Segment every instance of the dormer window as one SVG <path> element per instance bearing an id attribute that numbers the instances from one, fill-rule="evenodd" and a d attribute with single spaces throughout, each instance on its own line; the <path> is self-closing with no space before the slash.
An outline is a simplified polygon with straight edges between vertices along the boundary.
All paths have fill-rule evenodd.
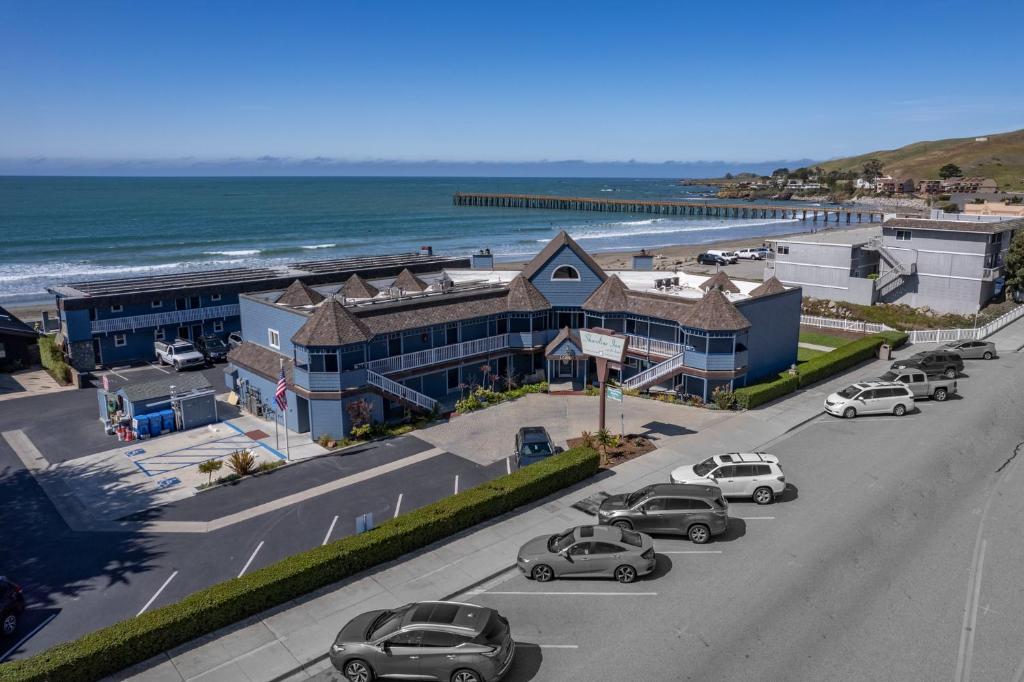
<path id="1" fill-rule="evenodd" d="M 551 277 L 552 280 L 560 280 L 577 281 L 581 280 L 579 271 L 574 267 L 570 265 L 562 265 L 555 269 Z"/>

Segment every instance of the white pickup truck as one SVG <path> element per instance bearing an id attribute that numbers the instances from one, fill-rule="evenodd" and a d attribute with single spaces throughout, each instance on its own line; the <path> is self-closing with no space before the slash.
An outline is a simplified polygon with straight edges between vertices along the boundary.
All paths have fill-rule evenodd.
<path id="1" fill-rule="evenodd" d="M 154 341 L 154 350 L 158 361 L 161 365 L 166 364 L 172 365 L 176 371 L 180 371 L 185 368 L 205 365 L 206 361 L 204 356 L 188 341 L 181 339 L 177 339 L 172 342 Z"/>
<path id="2" fill-rule="evenodd" d="M 903 368 L 899 369 L 891 369 L 879 378 L 883 381 L 892 381 L 905 384 L 912 390 L 914 398 L 930 398 L 937 401 L 945 401 L 949 396 L 957 393 L 957 381 L 953 379 L 945 379 L 941 377 L 928 377 L 924 371 L 914 368 Z"/>

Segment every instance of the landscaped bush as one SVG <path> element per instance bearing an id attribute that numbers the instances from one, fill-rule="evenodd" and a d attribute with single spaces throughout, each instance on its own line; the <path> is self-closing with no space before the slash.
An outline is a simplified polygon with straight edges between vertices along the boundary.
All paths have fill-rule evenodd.
<path id="1" fill-rule="evenodd" d="M 195 638 L 425 546 L 583 480 L 597 472 L 599 456 L 593 449 L 578 447 L 383 523 L 377 528 L 287 558 L 275 564 L 197 592 L 179 602 L 121 622 L 65 644 L 58 645 L 34 657 L 0 665 L 0 682 L 57 681 L 75 682 L 96 680 Z"/>
<path id="2" fill-rule="evenodd" d="M 63 353 L 57 344 L 54 335 L 41 336 L 39 340 L 40 360 L 42 365 L 53 377 L 57 382 L 63 385 L 70 383 L 71 377 L 71 369 L 65 361 Z"/>
<path id="3" fill-rule="evenodd" d="M 549 390 L 547 381 L 524 385 L 504 391 L 496 391 L 482 387 L 476 388 L 466 397 L 456 402 L 455 411 L 461 414 L 481 409 L 499 403 L 519 398 L 531 393 L 545 393 Z"/>
<path id="4" fill-rule="evenodd" d="M 796 391 L 799 386 L 799 377 L 784 372 L 775 380 L 756 384 L 736 389 L 735 394 L 738 406 L 743 409 L 749 409 L 753 408 L 782 396 Z"/>

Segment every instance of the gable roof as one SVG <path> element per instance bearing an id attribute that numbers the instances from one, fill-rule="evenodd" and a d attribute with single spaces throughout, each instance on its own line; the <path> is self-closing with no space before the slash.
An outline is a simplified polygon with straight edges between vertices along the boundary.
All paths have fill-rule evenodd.
<path id="1" fill-rule="evenodd" d="M 508 312 L 530 312 L 547 310 L 551 308 L 550 302 L 536 286 L 521 274 L 515 277 L 509 285 L 506 299 Z"/>
<path id="2" fill-rule="evenodd" d="M 690 307 L 688 313 L 681 323 L 687 326 L 708 331 L 733 331 L 750 328 L 751 324 L 725 296 L 719 289 L 710 289 L 702 298 Z"/>
<path id="3" fill-rule="evenodd" d="M 714 288 L 733 293 L 740 293 L 740 289 L 738 288 L 724 271 L 718 271 L 699 286 L 699 288 L 706 292 L 711 289 Z"/>
<path id="4" fill-rule="evenodd" d="M 629 297 L 630 291 L 623 281 L 616 275 L 611 275 L 592 293 L 582 305 L 583 309 L 599 312 L 627 312 L 629 307 Z"/>
<path id="5" fill-rule="evenodd" d="M 286 382 L 291 386 L 293 379 L 293 360 L 276 352 L 248 341 L 244 341 L 241 345 L 229 351 L 228 356 L 229 363 L 251 371 L 273 381 L 278 379 L 281 367 L 281 361 L 284 360 L 284 368 L 286 376 Z"/>
<path id="6" fill-rule="evenodd" d="M 428 286 L 424 281 L 419 278 L 406 267 L 401 272 L 391 285 L 404 291 L 412 291 L 419 292 L 425 290 Z"/>
<path id="7" fill-rule="evenodd" d="M 353 273 L 345 282 L 338 293 L 347 298 L 373 298 L 379 294 L 379 289 L 370 284 L 357 273 Z"/>
<path id="8" fill-rule="evenodd" d="M 573 251 L 602 282 L 607 279 L 607 275 L 592 257 L 569 236 L 563 229 L 526 265 L 522 272 L 523 277 L 531 279 L 562 247 L 566 247 Z"/>
<path id="9" fill-rule="evenodd" d="M 182 372 L 171 377 L 126 385 L 116 390 L 122 393 L 129 402 L 135 402 L 170 396 L 172 384 L 176 394 L 182 394 L 197 390 L 212 388 L 211 384 L 201 373 L 195 372 L 186 373 Z"/>
<path id="10" fill-rule="evenodd" d="M 756 297 L 780 293 L 787 291 L 786 287 L 774 275 L 749 292 L 749 297 Z"/>
<path id="11" fill-rule="evenodd" d="M 578 331 L 570 329 L 569 327 L 563 327 L 558 333 L 545 347 L 545 355 L 551 357 L 560 346 L 567 342 L 573 345 L 576 348 L 572 349 L 581 352 L 582 354 Z"/>
<path id="12" fill-rule="evenodd" d="M 332 297 L 318 306 L 316 310 L 291 339 L 293 343 L 303 346 L 338 346 L 368 341 L 374 335 L 365 324 L 342 305 L 337 299 Z"/>
<path id="13" fill-rule="evenodd" d="M 31 327 L 23 322 L 5 309 L 0 306 L 0 334 L 5 335 L 15 335 L 29 337 L 38 337 L 39 333 Z"/>
<path id="14" fill-rule="evenodd" d="M 325 296 L 310 287 L 296 278 L 278 298 L 275 302 L 278 304 L 296 307 L 312 305 L 316 305 L 324 300 Z"/>

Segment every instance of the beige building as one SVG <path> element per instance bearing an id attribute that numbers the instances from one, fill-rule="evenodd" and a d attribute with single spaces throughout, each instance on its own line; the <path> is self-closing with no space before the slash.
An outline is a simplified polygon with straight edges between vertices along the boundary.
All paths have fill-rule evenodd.
<path id="1" fill-rule="evenodd" d="M 963 213 L 974 215 L 985 215 L 1015 217 L 1024 217 L 1024 204 L 1008 204 L 1001 202 L 993 202 L 987 201 L 983 203 L 968 203 L 964 205 Z"/>

